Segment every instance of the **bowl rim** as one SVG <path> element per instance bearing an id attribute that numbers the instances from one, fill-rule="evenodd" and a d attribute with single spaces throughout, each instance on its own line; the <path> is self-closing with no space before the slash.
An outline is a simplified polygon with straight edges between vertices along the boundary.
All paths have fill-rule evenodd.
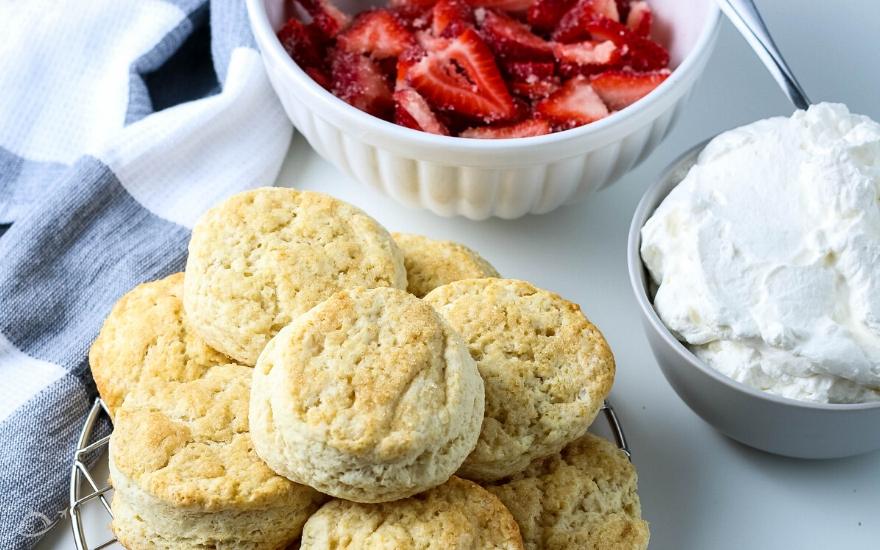
<path id="1" fill-rule="evenodd" d="M 646 289 L 647 277 L 640 253 L 641 243 L 641 229 L 649 217 L 666 197 L 681 181 L 677 176 L 692 165 L 699 153 L 713 138 L 709 138 L 688 149 L 669 164 L 644 193 L 637 206 L 630 225 L 627 242 L 627 266 L 631 287 L 643 317 L 667 346 L 692 367 L 732 390 L 743 393 L 755 398 L 785 406 L 816 411 L 839 412 L 880 409 L 880 402 L 841 404 L 809 402 L 781 396 L 762 391 L 735 380 L 714 369 L 694 355 L 682 342 L 675 338 L 659 317 L 650 300 Z"/>
<path id="2" fill-rule="evenodd" d="M 281 62 L 294 77 L 298 85 L 313 99 L 330 109 L 339 110 L 353 122 L 369 126 L 393 139 L 410 142 L 418 147 L 432 147 L 452 152 L 464 151 L 468 153 L 479 152 L 517 151 L 539 146 L 551 146 L 556 143 L 598 135 L 609 132 L 659 103 L 666 93 L 685 81 L 689 73 L 700 68 L 701 54 L 711 49 L 716 34 L 720 28 L 721 12 L 716 2 L 710 0 L 706 20 L 695 43 L 678 66 L 671 73 L 669 77 L 646 96 L 633 104 L 598 121 L 564 131 L 538 136 L 517 138 L 481 139 L 437 135 L 404 127 L 366 113 L 350 105 L 322 87 L 303 71 L 284 50 L 269 22 L 264 0 L 245 0 L 252 27 L 260 50 L 267 46 L 270 51 L 266 52 Z M 265 41 L 259 40 L 262 35 L 272 37 Z"/>

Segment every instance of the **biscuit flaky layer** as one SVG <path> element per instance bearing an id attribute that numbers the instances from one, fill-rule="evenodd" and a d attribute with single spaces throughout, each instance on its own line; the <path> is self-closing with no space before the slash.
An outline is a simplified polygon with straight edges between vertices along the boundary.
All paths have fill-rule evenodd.
<path id="1" fill-rule="evenodd" d="M 331 501 L 310 518 L 304 527 L 301 550 L 351 550 L 362 549 L 391 550 L 521 550 L 523 545 L 518 527 L 510 513 L 496 497 L 472 482 L 454 477 L 442 485 L 411 498 L 382 504 L 361 504 L 338 500 Z"/>
<path id="2" fill-rule="evenodd" d="M 402 290 L 388 288 L 360 289 L 339 292 L 284 328 L 265 348 L 255 368 L 251 402 L 251 429 L 257 452 L 275 471 L 331 495 L 359 502 L 382 502 L 406 497 L 447 481 L 473 449 L 478 436 L 484 408 L 483 383 L 463 341 L 430 306 Z"/>
<path id="3" fill-rule="evenodd" d="M 291 321 L 337 291 L 354 286 L 406 288 L 406 275 L 401 254 L 388 232 L 374 220 L 356 207 L 321 193 L 280 188 L 262 188 L 236 195 L 206 213 L 193 229 L 184 285 L 184 306 L 192 324 L 210 345 L 246 365 L 254 365 L 259 354 L 270 338 Z"/>
<path id="4" fill-rule="evenodd" d="M 309 487 L 298 485 L 274 473 L 256 455 L 248 430 L 248 400 L 252 369 L 237 365 L 214 366 L 200 379 L 188 382 L 148 382 L 140 385 L 118 409 L 110 442 L 110 472 L 115 491 L 113 530 L 128 548 L 196 548 L 213 547 L 259 549 L 279 548 L 297 538 L 306 519 L 326 498 Z"/>
<path id="5" fill-rule="evenodd" d="M 474 250 L 453 241 L 434 240 L 420 235 L 399 233 L 391 233 L 394 239 L 403 254 L 408 283 L 407 290 L 418 297 L 423 297 L 433 289 L 457 280 L 474 278 L 499 277 L 497 270 Z"/>
<path id="6" fill-rule="evenodd" d="M 104 322 L 101 330 L 90 350 L 89 359 L 92 373 L 101 397 L 113 415 L 123 400 L 140 382 L 149 380 L 186 381 L 199 378 L 212 366 L 233 362 L 228 357 L 213 349 L 191 328 L 184 315 L 182 302 L 183 286 L 183 273 L 177 273 L 163 279 L 139 285 L 119 299 Z"/>
<path id="7" fill-rule="evenodd" d="M 438 311 L 466 341 L 485 384 L 486 412 L 478 445 L 459 471 L 460 476 L 480 480 L 496 480 L 523 470 L 532 460 L 555 453 L 584 433 L 595 417 L 612 386 L 615 370 L 614 358 L 602 334 L 585 317 L 578 306 L 556 295 L 520 280 L 487 278 L 456 281 L 433 290 L 423 299 Z"/>
<path id="8" fill-rule="evenodd" d="M 649 535 L 648 523 L 641 519 L 640 501 L 637 492 L 637 473 L 623 452 L 606 440 L 589 433 L 565 448 L 561 453 L 533 462 L 526 470 L 499 484 L 487 486 L 488 490 L 500 498 L 513 514 L 519 524 L 527 550 L 642 550 L 648 547 Z"/>

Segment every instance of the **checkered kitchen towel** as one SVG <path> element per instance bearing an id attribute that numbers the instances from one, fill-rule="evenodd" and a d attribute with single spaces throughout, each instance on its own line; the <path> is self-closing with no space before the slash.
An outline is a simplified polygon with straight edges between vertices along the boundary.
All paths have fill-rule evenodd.
<path id="1" fill-rule="evenodd" d="M 87 350 L 115 300 L 138 283 L 162 277 L 183 267 L 190 228 L 202 211 L 234 192 L 275 181 L 293 131 L 270 87 L 251 34 L 242 0 L 0 0 L 0 224 L 12 224 L 0 238 L 0 496 L 0 549 L 29 549 L 37 540 L 43 523 L 55 521 L 65 509 L 70 462 L 76 437 L 95 393 L 87 365 Z"/>

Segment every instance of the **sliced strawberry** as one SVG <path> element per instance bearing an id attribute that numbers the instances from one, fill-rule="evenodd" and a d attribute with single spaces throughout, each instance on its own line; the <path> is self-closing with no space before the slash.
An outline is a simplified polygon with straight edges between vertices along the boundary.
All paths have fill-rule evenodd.
<path id="1" fill-rule="evenodd" d="M 395 101 L 395 122 L 414 129 L 441 135 L 449 135 L 448 129 L 439 120 L 423 97 L 411 88 L 395 91 L 393 96 Z"/>
<path id="2" fill-rule="evenodd" d="M 526 25 L 498 11 L 486 9 L 484 18 L 480 22 L 481 32 L 490 48 L 501 58 L 528 60 L 545 60 L 552 59 L 552 49 L 549 43 L 531 32 Z"/>
<path id="3" fill-rule="evenodd" d="M 426 55 L 425 50 L 420 46 L 414 46 L 409 48 L 400 55 L 397 60 L 396 71 L 396 84 L 395 89 L 398 90 L 408 87 L 408 72 L 411 67 Z"/>
<path id="4" fill-rule="evenodd" d="M 466 129 L 459 134 L 460 137 L 483 139 L 503 139 L 510 138 L 531 137 L 550 133 L 552 129 L 549 122 L 543 119 L 530 119 L 514 124 L 477 127 Z"/>
<path id="5" fill-rule="evenodd" d="M 524 61 L 505 61 L 503 66 L 507 74 L 515 81 L 523 81 L 532 82 L 540 80 L 550 79 L 554 76 L 556 67 L 552 61 L 548 62 Z"/>
<path id="6" fill-rule="evenodd" d="M 472 8 L 463 0 L 439 0 L 434 6 L 432 12 L 432 26 L 433 34 L 438 37 L 455 37 L 468 27 L 472 27 L 475 21 Z"/>
<path id="7" fill-rule="evenodd" d="M 571 128 L 599 120 L 609 114 L 607 107 L 591 86 L 587 77 L 579 76 L 565 82 L 559 90 L 547 98 L 537 103 L 535 107 L 537 112 L 563 129 Z"/>
<path id="8" fill-rule="evenodd" d="M 350 17 L 335 6 L 328 0 L 295 0 L 311 17 L 315 26 L 319 29 L 329 38 L 333 38 L 337 36 L 339 32 L 346 28 L 350 22 Z"/>
<path id="9" fill-rule="evenodd" d="M 554 53 L 560 66 L 560 74 L 565 77 L 569 77 L 579 74 L 590 75 L 617 67 L 622 59 L 621 49 L 612 41 L 596 42 L 587 41 L 569 44 L 554 43 Z"/>
<path id="10" fill-rule="evenodd" d="M 377 63 L 367 56 L 350 52 L 340 48 L 335 48 L 331 54 L 331 68 L 333 83 L 332 91 L 338 97 L 357 108 L 380 118 L 390 119 L 394 106 L 391 92 L 385 76 Z"/>
<path id="11" fill-rule="evenodd" d="M 554 41 L 566 43 L 582 41 L 590 38 L 590 34 L 586 27 L 588 22 L 598 17 L 606 18 L 610 21 L 617 22 L 618 16 L 616 3 L 612 0 L 579 0 L 560 20 L 552 35 Z"/>
<path id="12" fill-rule="evenodd" d="M 556 27 L 561 19 L 574 5 L 577 0 L 536 0 L 529 8 L 527 12 L 527 22 L 531 25 L 533 29 L 542 32 L 550 32 Z"/>
<path id="13" fill-rule="evenodd" d="M 518 96 L 531 100 L 538 100 L 546 98 L 557 91 L 560 86 L 558 77 L 554 77 L 546 80 L 524 81 L 514 81 L 510 83 L 511 91 Z"/>
<path id="14" fill-rule="evenodd" d="M 645 96 L 666 79 L 670 74 L 668 70 L 638 73 L 630 71 L 610 71 L 599 74 L 592 78 L 591 83 L 593 88 L 609 109 L 618 110 L 625 108 Z"/>
<path id="15" fill-rule="evenodd" d="M 628 15 L 625 21 L 628 29 L 636 35 L 646 38 L 650 36 L 652 24 L 653 16 L 652 12 L 647 2 L 643 1 L 637 1 L 632 4 Z"/>
<path id="16" fill-rule="evenodd" d="M 533 4 L 535 0 L 466 0 L 470 5 L 474 7 L 492 8 L 509 12 L 518 13 L 525 13 L 529 7 Z"/>
<path id="17" fill-rule="evenodd" d="M 594 40 L 611 40 L 625 51 L 623 62 L 638 71 L 646 71 L 657 70 L 667 67 L 669 62 L 669 55 L 667 50 L 659 44 L 649 39 L 636 35 L 624 25 L 603 17 L 595 17 L 586 23 L 585 29 L 592 35 Z"/>
<path id="18" fill-rule="evenodd" d="M 296 18 L 290 18 L 278 33 L 278 38 L 284 48 L 294 61 L 303 68 L 312 67 L 321 67 L 323 64 L 322 54 L 315 38 L 308 27 Z"/>
<path id="19" fill-rule="evenodd" d="M 407 77 L 411 85 L 436 108 L 445 111 L 450 111 L 459 115 L 482 119 L 486 122 L 511 119 L 516 113 L 516 108 L 498 69 L 491 51 L 474 29 L 467 29 L 443 48 L 431 51 L 408 69 Z"/>
<path id="20" fill-rule="evenodd" d="M 349 28 L 338 36 L 338 45 L 350 52 L 362 54 L 369 54 L 376 59 L 385 59 L 399 56 L 406 49 L 416 43 L 413 35 L 395 14 L 387 10 L 378 9 L 360 13 Z"/>

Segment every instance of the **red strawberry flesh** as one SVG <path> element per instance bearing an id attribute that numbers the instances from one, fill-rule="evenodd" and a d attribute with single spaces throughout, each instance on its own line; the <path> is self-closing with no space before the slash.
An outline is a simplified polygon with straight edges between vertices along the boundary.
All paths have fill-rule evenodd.
<path id="1" fill-rule="evenodd" d="M 661 71 L 646 73 L 640 73 L 629 71 L 609 71 L 595 76 L 591 81 L 592 87 L 609 109 L 620 110 L 634 103 L 645 96 L 670 76 L 668 71 Z"/>
<path id="2" fill-rule="evenodd" d="M 350 52 L 364 54 L 369 54 L 376 59 L 397 58 L 409 47 L 415 44 L 415 39 L 411 32 L 407 29 L 398 16 L 387 10 L 380 9 L 361 13 L 357 17 L 349 28 L 338 36 L 338 45 Z"/>
<path id="3" fill-rule="evenodd" d="M 442 49 L 430 51 L 419 61 L 409 68 L 407 77 L 411 85 L 436 108 L 463 116 L 471 117 L 488 122 L 509 119 L 515 115 L 515 107 L 490 50 L 473 29 L 467 29 Z"/>
<path id="4" fill-rule="evenodd" d="M 492 10 L 486 10 L 485 15 L 480 23 L 480 30 L 486 41 L 495 53 L 502 58 L 533 60 L 552 59 L 552 49 L 549 43 L 531 32 L 526 25 L 500 12 Z"/>
<path id="5" fill-rule="evenodd" d="M 561 88 L 547 98 L 537 103 L 536 110 L 541 115 L 555 123 L 562 129 L 566 129 L 596 121 L 608 115 L 608 110 L 604 103 L 591 86 L 587 77 L 579 76 L 565 82 Z"/>
<path id="6" fill-rule="evenodd" d="M 466 129 L 460 133 L 460 137 L 483 139 L 504 139 L 511 138 L 530 137 L 548 134 L 552 131 L 552 127 L 548 121 L 541 119 L 530 119 L 515 124 L 475 127 Z"/>

